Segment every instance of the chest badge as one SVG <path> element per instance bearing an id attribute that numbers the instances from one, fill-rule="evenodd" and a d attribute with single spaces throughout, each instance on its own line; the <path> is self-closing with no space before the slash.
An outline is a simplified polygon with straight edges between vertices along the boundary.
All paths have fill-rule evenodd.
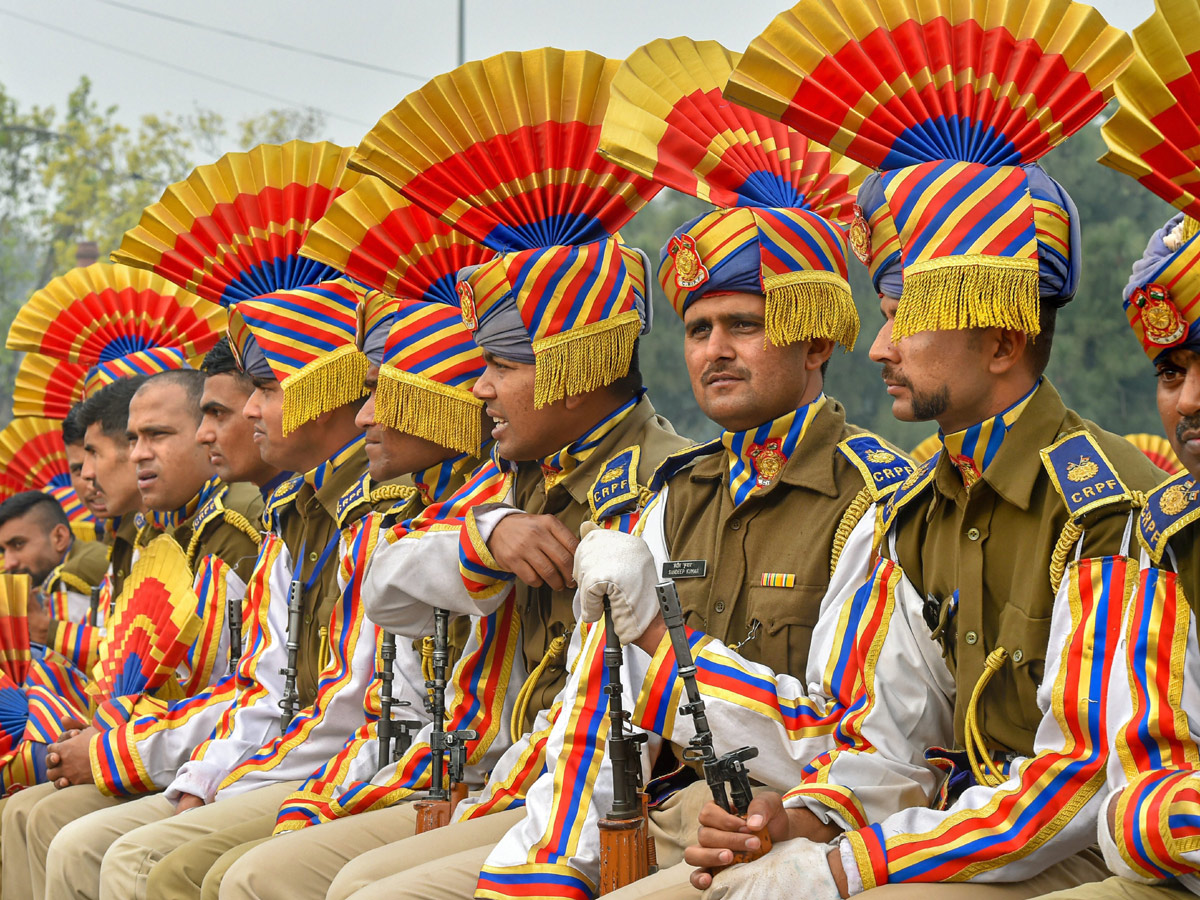
<path id="1" fill-rule="evenodd" d="M 781 451 L 781 438 L 770 438 L 762 444 L 753 444 L 747 453 L 754 464 L 757 475 L 757 487 L 764 488 L 770 486 L 779 475 L 787 459 Z"/>

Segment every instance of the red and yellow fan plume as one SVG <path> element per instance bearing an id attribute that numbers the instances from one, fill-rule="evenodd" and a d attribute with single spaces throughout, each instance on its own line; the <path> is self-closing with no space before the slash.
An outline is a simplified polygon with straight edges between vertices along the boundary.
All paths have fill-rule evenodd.
<path id="1" fill-rule="evenodd" d="M 366 285 L 391 296 L 459 304 L 454 282 L 457 270 L 492 259 L 494 252 L 430 215 L 376 178 L 364 178 L 333 201 L 325 215 L 311 227 L 299 254 L 325 264 Z"/>
<path id="2" fill-rule="evenodd" d="M 64 419 L 72 406 L 82 400 L 88 367 L 80 364 L 57 359 L 37 353 L 27 352 L 19 365 L 13 390 L 13 418 L 29 416 L 60 420 Z"/>
<path id="3" fill-rule="evenodd" d="M 726 208 L 742 206 L 800 208 L 848 225 L 853 216 L 854 193 L 868 171 L 862 166 L 808 140 L 798 132 L 770 118 L 724 99 L 722 91 L 740 57 L 716 42 L 679 38 L 656 40 L 636 50 L 622 64 L 614 78 L 599 147 L 600 155 L 663 185 Z"/>
<path id="4" fill-rule="evenodd" d="M 237 301 L 337 278 L 338 273 L 325 264 L 300 257 L 298 251 L 312 225 L 326 213 L 332 200 L 358 180 L 359 175 L 345 171 L 350 150 L 327 142 L 292 141 L 281 145 L 263 144 L 247 152 L 229 153 L 213 164 L 198 167 L 183 181 L 169 186 L 160 201 L 146 208 L 138 225 L 126 233 L 113 261 L 149 270 L 202 297 L 226 307 Z"/>
<path id="5" fill-rule="evenodd" d="M 508 53 L 466 64 L 436 78 L 401 101 L 364 137 L 351 161 L 352 167 L 379 177 L 426 210 L 493 249 L 506 252 L 561 245 L 590 243 L 613 235 L 659 190 L 659 186 L 601 158 L 596 151 L 611 81 L 620 62 L 586 51 L 547 49 Z"/>
<path id="6" fill-rule="evenodd" d="M 116 609 L 107 626 L 107 639 L 101 644 L 99 658 L 93 670 L 88 691 L 98 706 L 93 720 L 100 726 L 109 727 L 129 719 L 135 707 L 145 694 L 156 692 L 159 699 L 172 699 L 182 693 L 174 677 L 199 631 L 201 623 L 196 613 L 198 600 L 193 590 L 192 577 L 184 552 L 170 535 L 161 535 L 142 549 L 118 600 Z"/>
<path id="7" fill-rule="evenodd" d="M 100 263 L 74 269 L 56 278 L 34 294 L 16 315 L 8 335 L 7 347 L 37 353 L 89 367 L 86 386 L 87 391 L 122 377 L 182 367 L 191 359 L 202 357 L 226 328 L 225 311 L 151 273 L 123 266 Z"/>
<path id="8" fill-rule="evenodd" d="M 910 455 L 917 464 L 924 463 L 942 450 L 942 442 L 940 436 L 936 433 L 924 439 L 914 447 Z"/>
<path id="9" fill-rule="evenodd" d="M 941 0 L 911 4 L 890 0 L 803 0 L 776 17 L 748 48 L 730 78 L 724 94 L 733 101 L 758 110 L 867 165 L 885 171 L 935 160 L 955 160 L 993 166 L 1035 162 L 1097 115 L 1112 95 L 1113 82 L 1132 57 L 1128 37 L 1089 6 L 1067 0 L 1002 0 L 990 3 Z"/>
<path id="10" fill-rule="evenodd" d="M 1195 0 L 1157 0 L 1153 14 L 1131 33 L 1138 52 L 1136 58 L 1118 79 L 1115 87 L 1120 106 L 1101 129 L 1110 150 L 1099 161 L 1130 176 L 1193 219 L 1200 219 L 1200 77 L 1196 74 L 1200 58 L 1200 4 Z"/>
<path id="11" fill-rule="evenodd" d="M 1152 463 L 1170 475 L 1175 475 L 1183 471 L 1183 466 L 1176 455 L 1168 440 L 1161 435 L 1144 433 L 1132 433 L 1124 436 L 1127 440 L 1144 453 Z"/>
<path id="12" fill-rule="evenodd" d="M 40 490 L 48 492 L 59 501 L 68 517 L 73 531 L 87 541 L 96 539 L 95 520 L 77 496 L 72 486 L 60 422 L 42 418 L 25 417 L 15 419 L 0 432 L 0 472 L 4 473 L 0 485 L 0 493 L 6 496 L 25 490 Z"/>
<path id="13" fill-rule="evenodd" d="M 28 625 L 29 596 L 32 589 L 30 576 L 4 573 L 0 577 L 0 669 L 18 685 L 23 685 L 29 672 L 32 658 Z"/>

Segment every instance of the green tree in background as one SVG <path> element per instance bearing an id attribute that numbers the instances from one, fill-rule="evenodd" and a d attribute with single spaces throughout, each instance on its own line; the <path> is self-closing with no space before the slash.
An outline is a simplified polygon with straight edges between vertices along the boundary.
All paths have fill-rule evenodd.
<path id="1" fill-rule="evenodd" d="M 61 109 L 34 107 L 25 110 L 0 84 L 0 334 L 6 334 L 14 314 L 33 291 L 74 266 L 78 241 L 96 241 L 102 261 L 119 245 L 122 235 L 137 222 L 144 207 L 159 199 L 166 186 L 185 177 L 195 165 L 212 161 L 228 150 L 245 150 L 259 143 L 319 138 L 325 127 L 323 115 L 311 110 L 277 109 L 228 125 L 220 113 L 200 108 L 190 116 L 144 116 L 133 129 L 119 122 L 117 105 L 103 105 L 94 95 L 90 81 L 84 77 Z M 0 347 L 0 385 L 12 385 L 20 356 Z M 10 398 L 0 386 L 0 424 L 9 419 Z"/>
<path id="2" fill-rule="evenodd" d="M 1134 261 L 1141 256 L 1150 234 L 1172 216 L 1172 209 L 1129 178 L 1095 162 L 1106 150 L 1098 124 L 1089 125 L 1046 158 L 1045 169 L 1064 186 L 1077 205 L 1082 225 L 1083 269 L 1077 297 L 1060 312 L 1048 375 L 1071 407 L 1116 433 L 1161 432 L 1154 401 L 1154 371 L 1136 342 L 1122 312 L 1121 293 Z M 909 449 L 937 430 L 934 423 L 900 423 L 892 417 L 890 400 L 883 389 L 878 365 L 870 361 L 868 352 L 882 319 L 867 271 L 851 256 L 850 279 L 862 325 L 857 345 L 849 355 L 835 350 L 827 380 L 827 391 L 845 404 L 850 420 Z M 656 407 L 673 422 L 679 431 L 697 439 L 713 437 L 720 430 L 703 416 L 694 401 L 682 359 L 682 324 L 655 283 L 655 328 L 642 342 L 641 366 Z M 628 242 L 647 251 L 657 272 L 657 253 L 678 224 L 710 207 L 693 198 L 664 190 L 621 232 Z"/>

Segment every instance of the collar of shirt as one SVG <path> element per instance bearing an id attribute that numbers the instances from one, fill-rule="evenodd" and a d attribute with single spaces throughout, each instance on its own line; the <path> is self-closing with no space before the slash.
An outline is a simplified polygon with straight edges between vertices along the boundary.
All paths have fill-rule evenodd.
<path id="1" fill-rule="evenodd" d="M 748 430 L 736 432 L 723 432 L 720 440 L 726 449 L 730 492 L 735 508 L 750 497 L 755 491 L 768 489 L 778 480 L 788 460 L 792 457 L 813 421 L 826 404 L 826 396 L 822 393 L 810 403 L 769 422 Z"/>
<path id="2" fill-rule="evenodd" d="M 1040 378 L 1030 391 L 1014 404 L 1000 413 L 961 431 L 945 434 L 939 431 L 939 436 L 949 459 L 959 470 L 965 487 L 969 490 L 982 476 L 995 457 L 1009 431 L 1017 421 L 1041 384 Z"/>
<path id="3" fill-rule="evenodd" d="M 578 477 L 569 477 L 595 455 L 598 448 L 628 419 L 632 425 L 631 414 L 637 409 L 649 410 L 643 418 L 654 415 L 643 389 L 627 402 L 610 413 L 569 445 L 535 464 L 540 464 L 547 493 L 555 486 L 561 484 L 568 489 L 577 500 L 586 498 L 586 492 L 591 486 L 590 480 L 580 488 L 577 496 L 574 482 L 580 481 Z M 518 466 L 498 457 L 493 447 L 493 458 L 503 471 L 514 471 Z"/>
<path id="4" fill-rule="evenodd" d="M 207 480 L 198 493 L 191 498 L 184 506 L 176 510 L 164 512 L 152 510 L 150 514 L 150 521 L 155 528 L 162 531 L 173 533 L 188 523 L 200 507 L 210 499 L 213 494 L 224 486 L 215 475 Z"/>
<path id="5" fill-rule="evenodd" d="M 1029 507 L 1034 485 L 1044 470 L 1038 451 L 1054 442 L 1067 417 L 1067 411 L 1057 391 L 1048 379 L 1043 379 L 1026 403 L 1018 419 L 1009 426 L 1007 435 L 987 466 L 980 480 L 990 486 L 1002 499 L 1023 510 Z M 968 494 L 958 467 L 943 454 L 939 454 L 934 477 L 934 485 L 938 493 L 957 502 L 965 502 Z M 932 516 L 934 507 L 930 505 L 926 517 Z"/>
<path id="6" fill-rule="evenodd" d="M 428 506 L 446 499 L 463 485 L 467 475 L 477 468 L 481 457 L 485 458 L 489 455 L 491 448 L 485 445 L 483 453 L 478 456 L 467 454 L 458 455 L 412 475 L 412 481 L 420 493 L 424 505 Z"/>
<path id="7" fill-rule="evenodd" d="M 336 523 L 338 503 L 342 497 L 362 475 L 366 468 L 365 435 L 360 432 L 324 463 L 304 474 L 302 485 L 295 504 L 299 510 L 312 509 L 312 498 Z M 307 517 L 309 512 L 301 512 Z"/>

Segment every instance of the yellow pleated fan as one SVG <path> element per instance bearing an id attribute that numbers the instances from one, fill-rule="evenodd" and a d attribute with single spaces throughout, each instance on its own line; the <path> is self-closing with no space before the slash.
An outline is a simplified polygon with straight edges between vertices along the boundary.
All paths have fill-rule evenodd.
<path id="1" fill-rule="evenodd" d="M 1125 434 L 1126 439 L 1145 454 L 1154 465 L 1171 475 L 1175 475 L 1183 471 L 1183 467 L 1167 439 L 1161 435 L 1144 433 Z"/>
<path id="2" fill-rule="evenodd" d="M 13 417 L 33 416 L 61 420 L 65 418 L 71 407 L 83 399 L 88 367 L 81 364 L 59 360 L 37 353 L 26 353 L 18 368 L 13 389 Z"/>

